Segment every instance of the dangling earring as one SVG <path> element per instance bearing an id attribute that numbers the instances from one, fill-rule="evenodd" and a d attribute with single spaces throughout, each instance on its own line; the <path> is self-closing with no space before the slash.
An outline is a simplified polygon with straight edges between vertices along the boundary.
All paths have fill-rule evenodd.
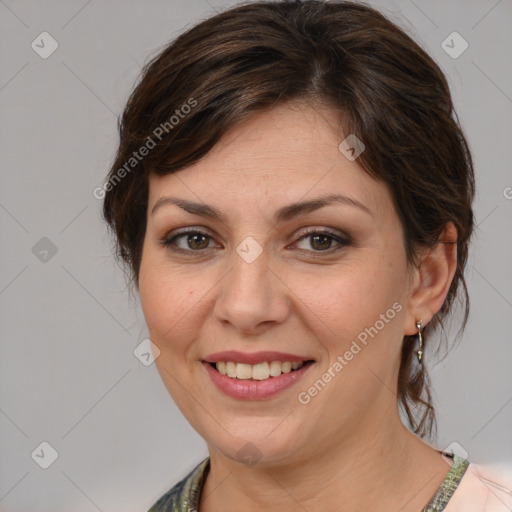
<path id="1" fill-rule="evenodd" d="M 423 353 L 422 348 L 423 343 L 421 329 L 421 320 L 416 322 L 416 326 L 418 330 L 418 337 L 419 349 L 417 352 L 418 361 L 421 365 L 422 363 L 422 357 Z"/>

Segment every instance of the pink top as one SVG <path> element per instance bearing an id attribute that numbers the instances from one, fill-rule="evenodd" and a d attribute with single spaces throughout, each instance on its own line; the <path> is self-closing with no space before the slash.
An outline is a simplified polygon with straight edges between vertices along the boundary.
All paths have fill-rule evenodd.
<path id="1" fill-rule="evenodd" d="M 499 472 L 487 466 L 470 463 L 461 480 L 447 504 L 444 512 L 508 512 L 512 511 L 512 470 L 509 471 L 507 476 L 504 472 Z"/>

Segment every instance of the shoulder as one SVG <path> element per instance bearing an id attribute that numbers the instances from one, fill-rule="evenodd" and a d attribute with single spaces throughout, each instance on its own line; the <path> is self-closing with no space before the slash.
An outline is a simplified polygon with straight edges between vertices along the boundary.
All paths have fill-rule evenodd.
<path id="1" fill-rule="evenodd" d="M 183 510 L 198 510 L 200 494 L 209 468 L 209 456 L 200 463 L 184 478 L 176 484 L 166 493 L 154 503 L 148 512 L 180 512 Z"/>
<path id="2" fill-rule="evenodd" d="M 446 512 L 506 512 L 512 510 L 512 466 L 498 468 L 485 465 L 470 463 L 466 471 L 449 502 L 446 508 Z"/>

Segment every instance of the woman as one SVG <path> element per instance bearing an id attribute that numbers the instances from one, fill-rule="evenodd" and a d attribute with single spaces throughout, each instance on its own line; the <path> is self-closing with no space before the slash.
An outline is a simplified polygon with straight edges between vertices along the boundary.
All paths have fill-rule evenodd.
<path id="1" fill-rule="evenodd" d="M 460 288 L 468 306 L 464 272 L 473 225 L 474 176 L 470 151 L 455 116 L 447 80 L 432 59 L 402 31 L 376 11 L 359 3 L 261 2 L 238 6 L 198 24 L 176 39 L 147 65 L 121 119 L 119 148 L 105 187 L 104 217 L 115 234 L 118 253 L 138 291 L 163 382 L 185 417 L 206 442 L 210 456 L 152 506 L 150 511 L 313 510 L 342 511 L 505 510 L 493 479 L 484 485 L 479 468 L 462 457 L 439 450 L 423 439 L 432 435 L 435 419 L 426 366 L 431 338 L 447 316 Z"/>

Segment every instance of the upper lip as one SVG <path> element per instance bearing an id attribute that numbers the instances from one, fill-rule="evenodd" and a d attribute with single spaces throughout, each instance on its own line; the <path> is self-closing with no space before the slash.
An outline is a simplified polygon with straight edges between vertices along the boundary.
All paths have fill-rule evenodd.
<path id="1" fill-rule="evenodd" d="M 278 361 L 285 362 L 303 362 L 311 360 L 313 359 L 310 357 L 305 357 L 293 354 L 274 351 L 263 351 L 252 353 L 246 353 L 234 350 L 224 351 L 211 354 L 206 357 L 202 360 L 209 363 L 224 362 L 232 362 L 250 364 L 252 365 L 264 362 Z"/>

